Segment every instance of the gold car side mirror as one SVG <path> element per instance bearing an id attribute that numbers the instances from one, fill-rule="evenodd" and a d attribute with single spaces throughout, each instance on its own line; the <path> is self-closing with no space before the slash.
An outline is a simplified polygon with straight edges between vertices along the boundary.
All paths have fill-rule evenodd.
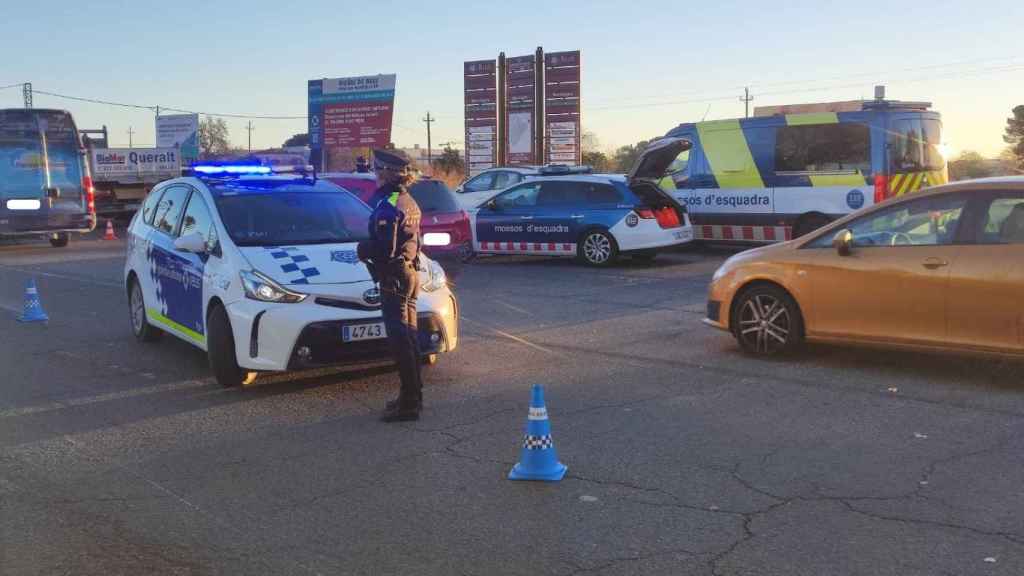
<path id="1" fill-rule="evenodd" d="M 843 229 L 834 236 L 833 242 L 833 246 L 840 256 L 847 256 L 851 255 L 854 236 L 852 232 L 848 229 Z"/>

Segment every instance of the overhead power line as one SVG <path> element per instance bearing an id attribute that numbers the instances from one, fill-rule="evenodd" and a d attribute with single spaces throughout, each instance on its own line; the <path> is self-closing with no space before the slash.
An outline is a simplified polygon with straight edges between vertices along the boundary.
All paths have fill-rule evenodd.
<path id="1" fill-rule="evenodd" d="M 25 82 L 21 82 L 17 83 L 8 85 L 0 86 L 0 90 L 2 90 L 16 88 L 24 86 Z"/>
<path id="2" fill-rule="evenodd" d="M 97 99 L 80 97 L 61 94 L 34 89 L 34 93 L 65 99 L 90 103 L 114 106 L 138 109 L 143 109 L 155 111 L 157 107 L 153 106 L 147 106 L 123 103 Z"/>

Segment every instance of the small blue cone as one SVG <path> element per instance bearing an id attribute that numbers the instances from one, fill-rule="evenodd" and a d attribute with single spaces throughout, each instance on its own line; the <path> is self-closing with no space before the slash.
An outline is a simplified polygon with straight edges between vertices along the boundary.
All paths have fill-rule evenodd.
<path id="1" fill-rule="evenodd" d="M 562 479 L 568 467 L 558 461 L 551 434 L 549 422 L 544 400 L 543 386 L 534 385 L 532 389 L 532 397 L 520 461 L 510 470 L 509 480 L 530 480 L 556 482 Z"/>
<path id="2" fill-rule="evenodd" d="M 48 321 L 48 316 L 43 309 L 34 279 L 29 279 L 26 285 L 24 306 L 21 315 L 16 319 L 20 322 L 44 322 Z"/>

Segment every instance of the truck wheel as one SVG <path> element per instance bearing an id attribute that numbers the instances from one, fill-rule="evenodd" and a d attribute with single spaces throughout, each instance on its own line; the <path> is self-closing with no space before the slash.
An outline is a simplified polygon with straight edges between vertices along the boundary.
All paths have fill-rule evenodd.
<path id="1" fill-rule="evenodd" d="M 255 378 L 255 372 L 248 372 L 238 366 L 233 335 L 229 319 L 225 310 L 222 305 L 216 305 L 208 312 L 207 331 L 207 350 L 209 365 L 217 380 L 223 387 L 236 387 L 252 382 Z"/>
<path id="2" fill-rule="evenodd" d="M 66 247 L 69 242 L 69 234 L 65 232 L 61 233 L 50 234 L 49 241 L 52 247 L 59 248 Z"/>

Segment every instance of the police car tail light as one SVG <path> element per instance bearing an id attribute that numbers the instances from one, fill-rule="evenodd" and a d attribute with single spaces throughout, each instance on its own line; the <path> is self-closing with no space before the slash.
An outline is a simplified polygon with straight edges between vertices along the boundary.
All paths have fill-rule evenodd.
<path id="1" fill-rule="evenodd" d="M 636 208 L 635 211 L 640 218 L 645 219 L 654 219 L 657 217 L 653 209 L 647 208 Z"/>
<path id="2" fill-rule="evenodd" d="M 241 271 L 240 278 L 246 297 L 251 299 L 265 302 L 286 303 L 295 303 L 303 301 L 307 296 L 284 288 L 269 278 L 255 271 Z"/>
<path id="3" fill-rule="evenodd" d="M 874 182 L 874 202 L 879 203 L 885 200 L 888 196 L 888 176 L 884 174 L 876 174 Z"/>

